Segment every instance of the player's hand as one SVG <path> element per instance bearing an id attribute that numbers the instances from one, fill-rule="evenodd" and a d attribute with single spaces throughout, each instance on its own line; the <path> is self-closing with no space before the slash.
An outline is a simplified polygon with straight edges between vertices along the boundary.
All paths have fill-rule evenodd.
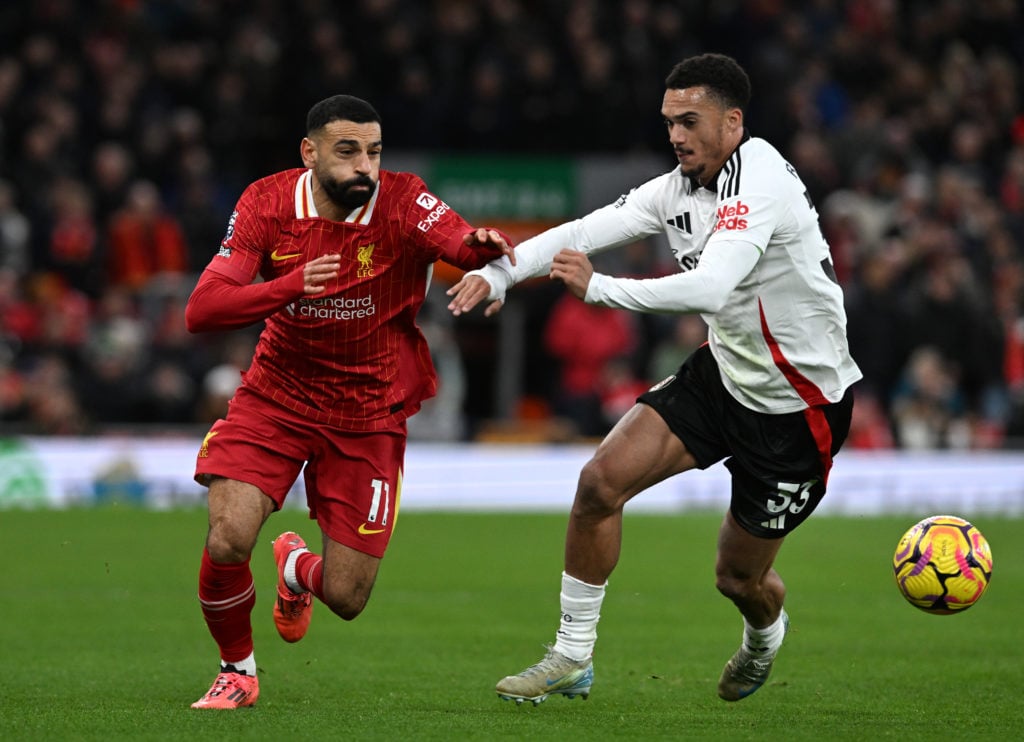
<path id="1" fill-rule="evenodd" d="M 584 299 L 592 276 L 594 272 L 592 264 L 586 254 L 575 250 L 563 249 L 554 256 L 549 277 L 563 281 L 568 288 L 577 298 Z"/>
<path id="2" fill-rule="evenodd" d="M 464 243 L 468 246 L 473 246 L 492 245 L 498 248 L 504 255 L 508 257 L 512 265 L 516 265 L 516 260 L 513 246 L 509 244 L 501 234 L 495 230 L 484 228 L 478 228 L 464 236 Z"/>
<path id="3" fill-rule="evenodd" d="M 447 307 L 456 317 L 469 311 L 479 303 L 488 297 L 492 288 L 485 279 L 478 275 L 471 275 L 467 274 L 446 292 L 448 296 L 454 297 Z M 499 311 L 504 303 L 500 300 L 496 300 L 487 306 L 484 312 L 485 317 L 491 316 Z"/>
<path id="4" fill-rule="evenodd" d="M 339 254 L 331 254 L 318 257 L 306 263 L 302 269 L 303 273 L 303 291 L 308 295 L 322 293 L 325 289 L 327 283 L 337 278 L 340 272 L 341 258 Z"/>

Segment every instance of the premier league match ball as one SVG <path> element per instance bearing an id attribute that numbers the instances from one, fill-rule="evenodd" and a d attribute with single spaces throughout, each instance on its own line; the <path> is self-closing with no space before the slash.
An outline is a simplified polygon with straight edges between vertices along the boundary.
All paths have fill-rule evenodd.
<path id="1" fill-rule="evenodd" d="M 993 562 L 989 544 L 980 531 L 968 521 L 953 515 L 937 515 L 922 520 L 910 528 L 900 539 L 893 557 L 895 579 L 899 590 L 906 600 L 919 609 L 932 614 L 952 614 L 962 612 L 976 603 L 987 588 L 991 577 Z"/>

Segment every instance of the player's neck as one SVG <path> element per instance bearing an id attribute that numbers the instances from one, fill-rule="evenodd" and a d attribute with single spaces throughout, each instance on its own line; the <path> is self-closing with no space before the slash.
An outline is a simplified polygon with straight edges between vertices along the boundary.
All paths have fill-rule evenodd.
<path id="1" fill-rule="evenodd" d="M 351 211 L 350 209 L 340 206 L 330 199 L 322 187 L 314 181 L 313 194 L 313 201 L 318 215 L 322 218 L 332 221 L 344 221 Z"/>
<path id="2" fill-rule="evenodd" d="M 728 150 L 728 154 L 712 168 L 700 174 L 694 178 L 699 185 L 706 188 L 712 187 L 716 184 L 718 176 L 724 166 L 734 154 L 736 150 L 745 138 L 745 130 L 740 130 L 737 136 L 734 137 Z"/>

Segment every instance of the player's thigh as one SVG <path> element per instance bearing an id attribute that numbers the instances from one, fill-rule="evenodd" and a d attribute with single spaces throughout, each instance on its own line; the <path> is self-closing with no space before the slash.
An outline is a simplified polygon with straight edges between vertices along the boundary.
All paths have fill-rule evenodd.
<path id="1" fill-rule="evenodd" d="M 695 467 L 696 461 L 676 434 L 671 430 L 659 413 L 646 404 L 638 403 L 623 416 L 601 443 L 581 475 L 581 490 L 593 489 L 620 498 L 623 503 L 636 494 L 671 476 Z"/>
<path id="2" fill-rule="evenodd" d="M 209 530 L 207 540 L 207 547 L 215 561 L 244 559 L 253 549 L 260 529 L 275 507 L 274 502 L 254 485 L 239 481 L 215 476 L 210 480 L 208 499 L 208 510 Z"/>

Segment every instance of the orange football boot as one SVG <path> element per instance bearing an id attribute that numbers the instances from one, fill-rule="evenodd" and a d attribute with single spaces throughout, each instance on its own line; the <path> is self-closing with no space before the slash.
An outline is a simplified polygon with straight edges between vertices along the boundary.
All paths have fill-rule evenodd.
<path id="1" fill-rule="evenodd" d="M 257 677 L 225 670 L 220 672 L 208 692 L 201 698 L 190 706 L 194 709 L 233 709 L 243 707 L 251 707 L 255 704 L 259 695 L 259 687 Z"/>
<path id="2" fill-rule="evenodd" d="M 275 625 L 280 636 L 286 641 L 292 643 L 301 640 L 308 630 L 313 606 L 311 593 L 295 593 L 287 585 L 284 576 L 285 565 L 288 557 L 294 551 L 308 551 L 305 541 L 295 532 L 284 532 L 273 541 L 273 552 L 278 570 L 277 599 L 274 604 L 273 615 Z"/>

